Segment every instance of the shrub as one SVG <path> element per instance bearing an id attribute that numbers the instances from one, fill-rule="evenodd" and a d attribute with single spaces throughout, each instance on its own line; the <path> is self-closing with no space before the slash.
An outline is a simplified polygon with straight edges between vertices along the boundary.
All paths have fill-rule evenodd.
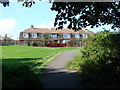
<path id="1" fill-rule="evenodd" d="M 44 43 L 42 42 L 38 42 L 34 41 L 32 44 L 32 46 L 38 46 L 43 47 L 44 45 Z"/>
<path id="2" fill-rule="evenodd" d="M 86 45 L 82 51 L 82 58 L 84 59 L 84 63 L 80 64 L 80 71 L 82 76 L 86 78 L 86 79 L 103 86 L 107 87 L 116 87 L 120 86 L 120 83 L 117 82 L 120 82 L 120 51 L 120 33 L 114 33 L 110 32 L 112 33 L 103 33 L 95 34 L 94 36 L 90 36 L 87 40 L 87 41 Z"/>
<path id="3" fill-rule="evenodd" d="M 31 42 L 29 40 L 27 43 L 28 46 L 31 46 Z"/>
<path id="4" fill-rule="evenodd" d="M 1 45 L 4 46 L 14 45 L 16 43 L 13 41 L 0 41 Z"/>

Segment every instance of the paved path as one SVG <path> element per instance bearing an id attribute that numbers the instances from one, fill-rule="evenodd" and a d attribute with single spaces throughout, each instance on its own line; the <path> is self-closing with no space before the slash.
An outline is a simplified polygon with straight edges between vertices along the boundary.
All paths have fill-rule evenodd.
<path id="1" fill-rule="evenodd" d="M 50 64 L 47 66 L 45 71 L 42 75 L 42 79 L 41 81 L 43 85 L 43 88 L 80 88 L 87 87 L 85 86 L 87 85 L 82 83 L 82 79 L 76 75 L 78 74 L 75 73 L 75 71 L 71 71 L 66 68 L 65 66 L 67 63 L 68 62 L 73 59 L 76 55 L 76 52 L 79 50 L 74 50 L 70 51 L 67 51 L 63 52 L 52 61 L 51 64 Z M 88 84 L 87 86 L 89 86 Z"/>

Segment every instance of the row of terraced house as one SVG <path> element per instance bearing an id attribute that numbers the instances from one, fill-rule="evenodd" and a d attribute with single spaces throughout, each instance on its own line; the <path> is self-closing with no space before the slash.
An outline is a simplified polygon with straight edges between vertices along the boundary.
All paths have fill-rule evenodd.
<path id="1" fill-rule="evenodd" d="M 44 42 L 44 35 L 45 33 L 48 37 L 48 41 L 47 45 L 48 44 L 47 46 L 53 46 L 53 47 L 57 45 L 58 46 L 62 45 L 67 46 L 81 46 L 82 42 L 84 42 L 86 38 L 90 35 L 93 35 L 94 33 L 94 32 L 87 30 L 83 29 L 76 31 L 75 31 L 71 29 L 61 29 L 57 30 L 52 28 L 53 29 L 43 28 L 35 28 L 32 24 L 31 27 L 21 32 L 20 31 L 20 35 L 19 40 L 22 41 L 28 41 L 30 42 L 35 41 L 40 42 Z"/>

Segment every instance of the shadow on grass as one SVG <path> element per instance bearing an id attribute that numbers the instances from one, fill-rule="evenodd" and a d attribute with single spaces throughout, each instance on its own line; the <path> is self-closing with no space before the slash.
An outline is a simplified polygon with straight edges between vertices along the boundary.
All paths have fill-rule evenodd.
<path id="1" fill-rule="evenodd" d="M 5 62 L 15 63 L 13 62 L 17 63 L 15 62 L 20 62 L 27 61 L 25 62 L 30 61 L 37 60 L 41 60 L 43 58 L 8 58 L 6 59 L 2 59 L 3 64 Z"/>
<path id="2" fill-rule="evenodd" d="M 2 85 L 3 89 L 6 88 L 39 88 L 41 87 L 40 80 L 39 82 L 40 78 L 39 75 L 35 73 L 35 70 L 34 69 L 30 69 L 32 68 L 38 65 L 39 65 L 39 66 L 43 64 L 42 62 L 36 63 L 35 62 L 36 59 L 37 61 L 43 59 L 41 58 L 21 58 L 23 59 L 19 58 L 10 58 L 8 59 L 3 59 L 2 70 Z M 27 62 L 23 63 L 21 62 L 25 61 Z M 39 67 L 39 72 L 42 68 L 40 69 Z M 32 66 L 32 67 L 29 66 L 33 65 Z"/>

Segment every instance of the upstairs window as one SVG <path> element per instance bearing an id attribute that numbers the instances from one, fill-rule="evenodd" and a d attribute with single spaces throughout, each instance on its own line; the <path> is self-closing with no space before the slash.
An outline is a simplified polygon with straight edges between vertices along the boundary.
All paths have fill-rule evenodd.
<path id="1" fill-rule="evenodd" d="M 57 34 L 51 34 L 51 37 L 57 37 Z"/>
<path id="2" fill-rule="evenodd" d="M 29 34 L 27 33 L 23 33 L 23 37 L 25 38 L 29 38 Z"/>
<path id="3" fill-rule="evenodd" d="M 37 38 L 37 33 L 32 33 L 32 37 L 34 38 Z"/>
<path id="4" fill-rule="evenodd" d="M 70 34 L 64 34 L 64 38 L 70 38 L 71 37 Z"/>
<path id="5" fill-rule="evenodd" d="M 80 35 L 79 34 L 75 34 L 75 38 L 80 38 Z"/>
<path id="6" fill-rule="evenodd" d="M 83 38 L 87 38 L 89 36 L 86 34 L 82 34 Z"/>

